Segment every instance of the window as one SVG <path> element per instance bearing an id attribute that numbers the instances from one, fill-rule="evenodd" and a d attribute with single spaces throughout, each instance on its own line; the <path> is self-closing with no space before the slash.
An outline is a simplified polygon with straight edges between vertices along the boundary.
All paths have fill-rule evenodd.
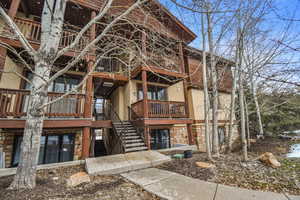
<path id="1" fill-rule="evenodd" d="M 41 137 L 40 146 L 40 151 L 39 155 L 38 164 L 43 164 L 54 163 L 71 161 L 73 160 L 74 150 L 74 135 L 72 134 L 65 134 L 63 135 L 51 135 L 43 136 Z M 20 155 L 21 149 L 21 145 L 23 137 L 21 136 L 17 136 L 15 137 L 14 146 L 14 150 L 12 162 L 12 166 L 17 166 L 19 162 Z"/>
<path id="2" fill-rule="evenodd" d="M 151 129 L 150 132 L 151 137 L 150 141 L 151 149 L 157 150 L 158 149 L 163 149 L 170 148 L 170 134 L 168 129 Z"/>
<path id="3" fill-rule="evenodd" d="M 167 88 L 165 87 L 149 85 L 148 87 L 148 91 L 147 96 L 149 100 L 157 100 L 166 101 L 167 99 Z M 141 85 L 139 85 L 138 88 L 138 100 L 144 99 L 143 98 L 143 89 Z"/>
<path id="4" fill-rule="evenodd" d="M 79 79 L 74 78 L 70 77 L 59 77 L 49 86 L 48 91 L 51 92 L 64 92 L 69 91 L 75 87 L 79 84 Z M 25 87 L 25 89 L 31 89 L 32 85 L 30 83 L 26 82 Z M 32 73 L 28 73 L 27 76 L 28 79 L 31 80 L 33 79 L 33 75 Z"/>

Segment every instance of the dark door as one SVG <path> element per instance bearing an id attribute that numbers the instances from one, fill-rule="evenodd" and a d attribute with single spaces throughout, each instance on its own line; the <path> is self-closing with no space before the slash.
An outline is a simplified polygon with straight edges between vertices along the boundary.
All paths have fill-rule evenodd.
<path id="1" fill-rule="evenodd" d="M 157 150 L 158 149 L 163 149 L 170 148 L 170 134 L 168 129 L 151 129 L 151 133 L 150 131 L 151 137 L 151 141 L 150 139 L 151 145 L 151 149 Z"/>

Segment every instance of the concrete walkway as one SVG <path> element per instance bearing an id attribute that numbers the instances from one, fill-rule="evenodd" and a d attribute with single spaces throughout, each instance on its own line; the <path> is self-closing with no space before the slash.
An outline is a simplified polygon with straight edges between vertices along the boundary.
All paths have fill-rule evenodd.
<path id="1" fill-rule="evenodd" d="M 165 162 L 171 161 L 171 158 L 160 153 L 155 151 L 139 151 L 141 152 L 136 152 L 121 154 L 119 154 L 108 156 L 93 158 L 87 158 L 85 164 L 86 162 L 86 171 L 91 175 L 103 175 L 116 174 L 130 171 L 140 169 L 156 166 L 161 164 Z"/>
<path id="2" fill-rule="evenodd" d="M 207 182 L 192 178 L 168 171 L 162 170 L 155 168 L 149 168 L 145 169 L 121 174 L 122 176 L 144 188 L 146 190 L 162 198 L 173 200 L 300 200 L 300 196 L 288 196 L 288 195 L 270 192 L 266 192 L 256 191 L 222 185 L 214 183 Z"/>

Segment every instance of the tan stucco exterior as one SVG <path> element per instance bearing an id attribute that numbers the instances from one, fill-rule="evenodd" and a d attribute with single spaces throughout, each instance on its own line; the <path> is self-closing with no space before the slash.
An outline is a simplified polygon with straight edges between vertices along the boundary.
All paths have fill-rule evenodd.
<path id="1" fill-rule="evenodd" d="M 15 89 L 19 89 L 20 84 L 21 82 L 21 78 L 16 74 L 12 72 L 18 72 L 16 73 L 22 74 L 23 68 L 16 64 L 12 59 L 7 56 L 6 57 L 4 69 L 4 73 L 2 75 L 0 83 L 0 88 Z M 8 73 L 9 72 L 11 73 Z"/>

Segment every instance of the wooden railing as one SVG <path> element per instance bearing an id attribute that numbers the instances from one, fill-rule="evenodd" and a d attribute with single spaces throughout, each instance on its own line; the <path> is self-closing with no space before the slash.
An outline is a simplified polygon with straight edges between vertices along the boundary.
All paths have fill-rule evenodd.
<path id="1" fill-rule="evenodd" d="M 183 102 L 169 101 L 149 100 L 148 101 L 148 114 L 149 118 L 186 118 L 187 116 L 185 108 L 185 103 Z M 144 113 L 143 102 L 142 100 L 139 101 L 131 105 L 131 107 L 134 112 L 136 116 L 136 117 L 143 118 Z"/>
<path id="2" fill-rule="evenodd" d="M 26 90 L 8 89 L 4 89 L 0 88 L 0 118 L 15 117 L 17 118 L 25 116 L 29 106 L 30 98 L 30 91 Z M 85 94 L 71 94 L 54 103 L 47 106 L 45 116 L 50 117 L 83 117 L 83 111 L 85 98 Z M 49 102 L 61 96 L 63 93 L 48 92 L 48 100 Z"/>
<path id="3" fill-rule="evenodd" d="M 20 18 L 15 18 L 14 20 L 16 24 L 19 28 L 23 35 L 29 40 L 33 42 L 39 43 L 41 38 L 41 24 L 38 22 L 34 21 L 30 19 Z M 74 41 L 76 36 L 80 30 L 80 28 L 75 26 L 68 25 L 64 25 L 64 31 L 63 31 L 60 43 L 60 47 L 64 47 L 69 45 Z M 80 40 L 78 44 L 71 50 L 75 51 L 79 51 L 83 49 L 89 41 L 89 39 L 88 35 L 84 35 Z M 1 35 L 12 38 L 12 39 L 16 39 L 16 38 L 9 28 L 5 28 L 1 34 Z"/>

